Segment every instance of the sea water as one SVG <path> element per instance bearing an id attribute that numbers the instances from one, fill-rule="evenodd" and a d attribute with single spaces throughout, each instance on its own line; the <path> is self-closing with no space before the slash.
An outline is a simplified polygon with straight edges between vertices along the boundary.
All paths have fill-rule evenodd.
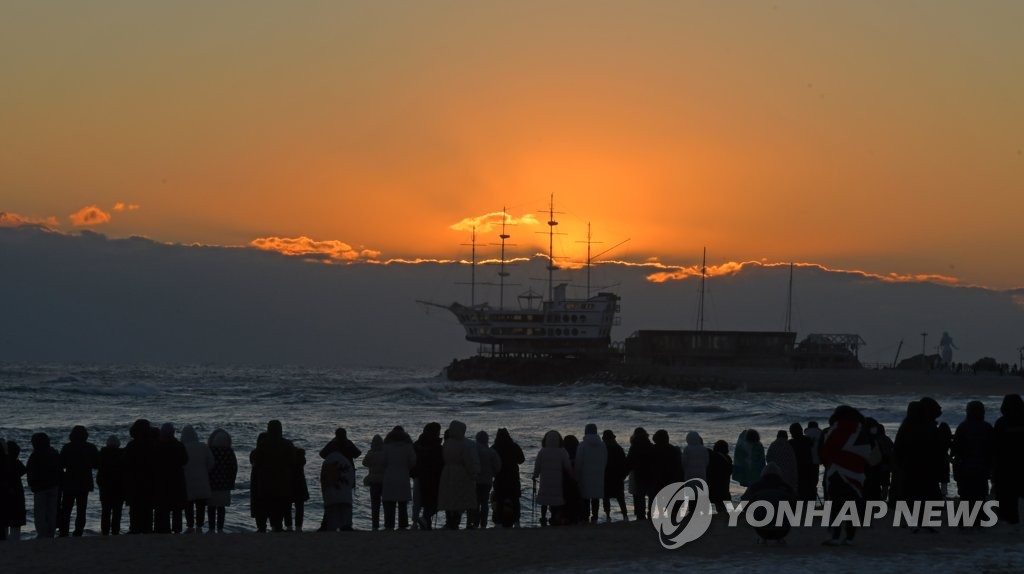
<path id="1" fill-rule="evenodd" d="M 281 419 L 286 437 L 308 452 L 305 473 L 311 496 L 306 505 L 305 529 L 316 529 L 323 511 L 318 479 L 321 460 L 316 453 L 332 438 L 336 427 L 346 427 L 350 439 L 365 453 L 374 434 L 384 435 L 396 425 L 402 425 L 414 440 L 427 422 L 438 421 L 445 429 L 453 418 L 467 423 L 469 438 L 484 429 L 493 440 L 497 428 L 506 427 L 525 452 L 527 462 L 521 466 L 523 526 L 535 526 L 536 513 L 532 511 L 531 473 L 544 432 L 553 429 L 582 438 L 585 424 L 595 422 L 600 430 L 613 429 L 619 443 L 628 451 L 628 437 L 636 427 L 667 430 L 674 444 L 683 444 L 687 431 L 698 431 L 707 445 L 726 439 L 732 449 L 741 430 L 757 428 L 766 447 L 779 429 L 788 429 L 790 423 L 817 420 L 824 428 L 835 405 L 846 403 L 879 420 L 893 437 L 909 401 L 920 396 L 846 396 L 823 393 L 759 393 L 627 387 L 608 384 L 517 386 L 481 381 L 448 382 L 435 367 L 419 369 L 319 369 L 296 367 L 155 366 L 140 365 L 46 365 L 0 364 L 0 437 L 20 443 L 23 463 L 31 452 L 30 437 L 35 432 L 46 431 L 59 451 L 73 425 L 84 425 L 98 449 L 114 434 L 125 444 L 129 440 L 128 428 L 136 418 L 146 418 L 156 425 L 171 421 L 178 430 L 191 423 L 203 441 L 217 427 L 231 433 L 239 464 L 236 488 L 226 519 L 226 531 L 255 530 L 249 504 L 250 452 L 270 419 Z M 354 528 L 370 529 L 369 489 L 359 485 L 354 498 Z M 942 419 L 956 428 L 968 397 L 935 397 L 945 409 Z M 86 534 L 99 531 L 99 492 L 91 493 Z M 991 418 L 998 412 L 1001 396 L 979 396 Z M 31 495 L 27 493 L 29 513 L 25 534 L 32 537 Z M 361 485 L 366 469 L 357 461 L 357 483 Z M 121 528 L 127 527 L 127 511 Z"/>

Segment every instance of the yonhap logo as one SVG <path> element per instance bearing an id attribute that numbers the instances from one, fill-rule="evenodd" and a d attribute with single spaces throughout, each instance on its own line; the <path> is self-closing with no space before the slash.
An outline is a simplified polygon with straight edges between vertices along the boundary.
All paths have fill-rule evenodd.
<path id="1" fill-rule="evenodd" d="M 707 483 L 701 479 L 693 479 L 669 484 L 657 494 L 652 504 L 651 517 L 654 527 L 658 531 L 661 544 L 667 549 L 676 549 L 699 538 L 708 530 L 712 517 L 709 489 Z"/>

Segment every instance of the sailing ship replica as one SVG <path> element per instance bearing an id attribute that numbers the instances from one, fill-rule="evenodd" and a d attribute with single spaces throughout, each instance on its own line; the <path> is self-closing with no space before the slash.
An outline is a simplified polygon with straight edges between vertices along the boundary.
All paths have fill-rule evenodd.
<path id="1" fill-rule="evenodd" d="M 469 305 L 454 303 L 447 306 L 427 301 L 417 301 L 424 304 L 449 310 L 458 320 L 465 330 L 466 340 L 480 344 L 482 353 L 495 357 L 601 358 L 611 353 L 611 328 L 618 323 L 619 297 L 614 293 L 600 292 L 590 297 L 589 272 L 591 262 L 588 240 L 588 272 L 587 299 L 577 299 L 567 296 L 568 283 L 554 283 L 553 234 L 557 225 L 552 198 L 548 211 L 548 294 L 546 298 L 531 289 L 517 296 L 518 307 L 508 308 L 504 307 L 505 267 L 505 245 L 510 236 L 505 231 L 505 217 L 502 224 L 499 280 L 501 299 L 497 307 L 473 301 L 475 294 L 476 245 L 475 230 L 473 236 L 472 276 L 473 294 Z"/>

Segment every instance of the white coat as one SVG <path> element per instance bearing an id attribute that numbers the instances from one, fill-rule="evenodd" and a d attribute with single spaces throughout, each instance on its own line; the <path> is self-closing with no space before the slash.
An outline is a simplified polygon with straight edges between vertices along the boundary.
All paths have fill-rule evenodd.
<path id="1" fill-rule="evenodd" d="M 604 497 L 604 476 L 608 458 L 607 449 L 596 433 L 590 434 L 585 434 L 583 440 L 578 446 L 575 463 L 575 471 L 580 490 L 580 494 L 583 499 L 598 499 Z"/>

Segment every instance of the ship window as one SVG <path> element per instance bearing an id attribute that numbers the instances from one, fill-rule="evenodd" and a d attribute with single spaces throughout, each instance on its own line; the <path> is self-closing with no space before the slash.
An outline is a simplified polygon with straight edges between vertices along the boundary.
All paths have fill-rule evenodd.
<path id="1" fill-rule="evenodd" d="M 577 322 L 577 317 L 576 315 L 572 315 L 571 317 L 571 321 L 574 323 Z"/>
<path id="2" fill-rule="evenodd" d="M 560 328 L 555 330 L 555 335 L 557 336 L 561 336 L 562 332 L 562 331 Z"/>
<path id="3" fill-rule="evenodd" d="M 564 315 L 562 319 L 562 320 L 564 323 L 568 323 L 569 321 L 569 317 L 568 315 Z"/>
<path id="4" fill-rule="evenodd" d="M 573 328 L 572 330 L 572 334 L 573 336 L 577 336 L 579 333 L 577 328 Z"/>

